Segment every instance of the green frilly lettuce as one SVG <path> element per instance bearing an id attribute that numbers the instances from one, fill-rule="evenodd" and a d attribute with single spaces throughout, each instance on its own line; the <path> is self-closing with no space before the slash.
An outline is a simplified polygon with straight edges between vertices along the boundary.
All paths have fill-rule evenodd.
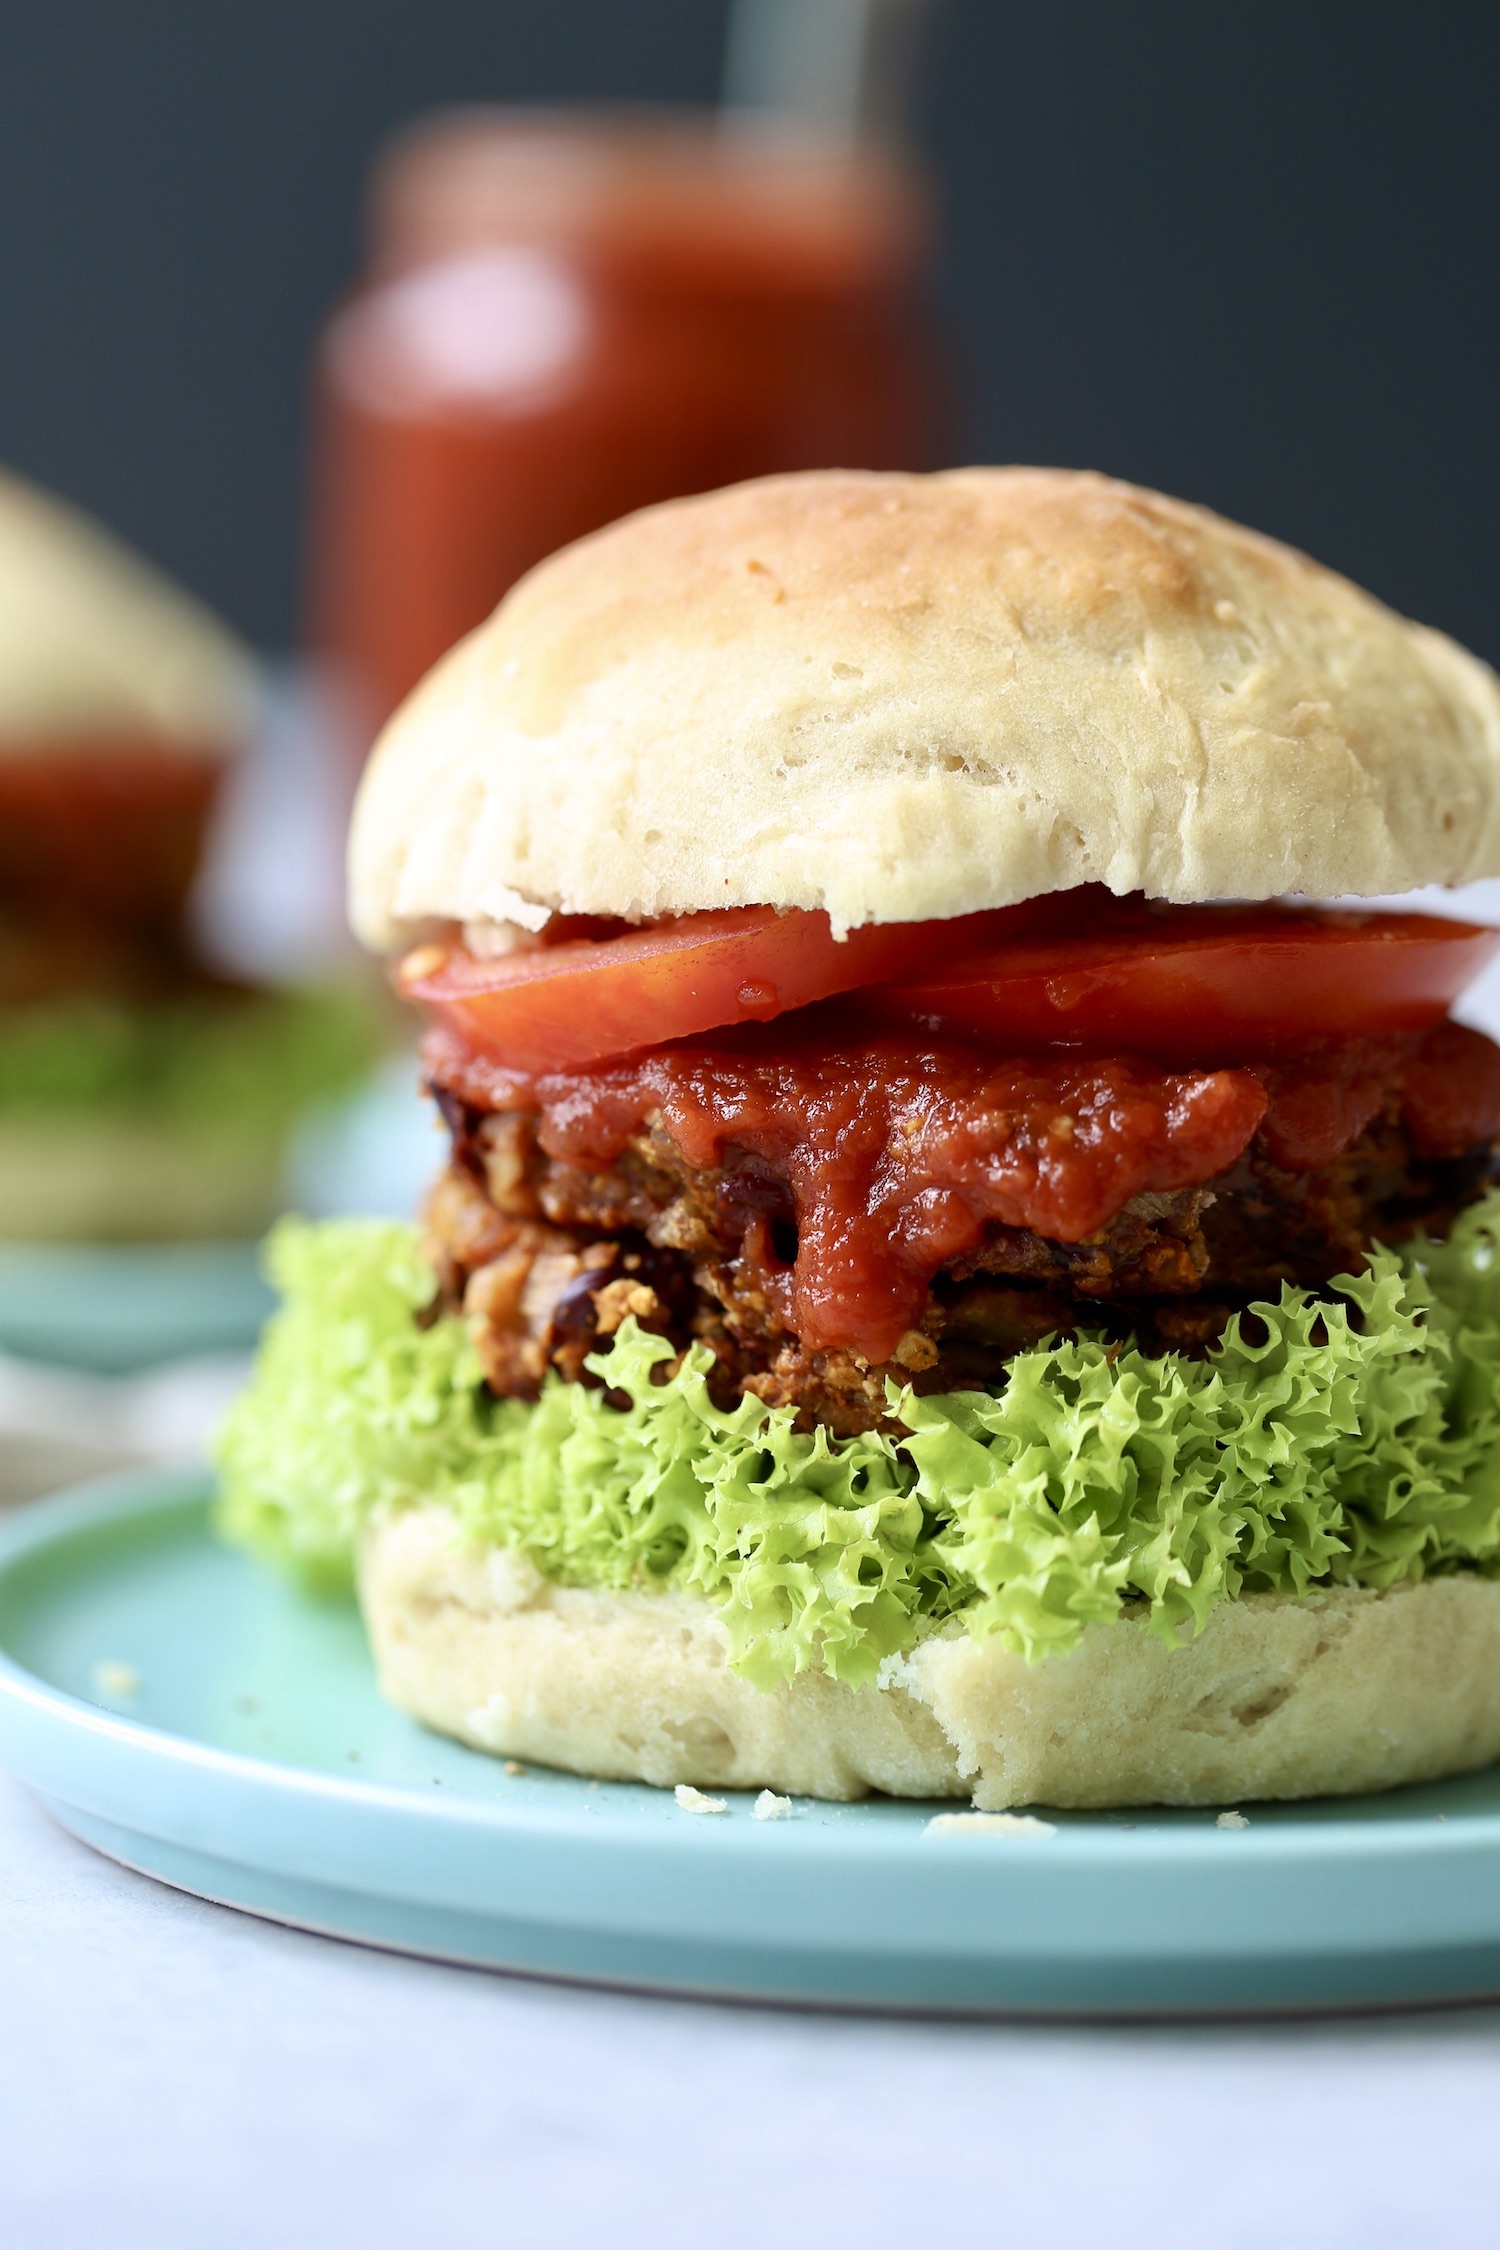
<path id="1" fill-rule="evenodd" d="M 269 1267 L 285 1302 L 267 1330 L 256 1374 L 220 1436 L 221 1520 L 227 1534 L 323 1583 L 347 1579 L 360 1526 L 384 1511 L 431 1500 L 451 1508 L 466 1536 L 518 1548 L 559 1582 L 698 1590 L 719 1610 L 737 1672 L 768 1687 L 811 1665 L 858 1683 L 946 1618 L 1033 1659 L 1074 1644 L 1087 1623 L 1128 1613 L 1171 1642 L 1241 1591 L 1301 1592 L 1333 1581 L 1378 1587 L 1458 1566 L 1500 1571 L 1500 1194 L 1464 1214 L 1448 1242 L 1375 1253 L 1367 1273 L 1338 1280 L 1331 1301 L 1288 1287 L 1199 1361 L 1079 1340 L 1022 1352 L 997 1394 L 889 1395 L 904 1437 L 799 1435 L 788 1414 L 746 1399 L 729 1412 L 711 1402 L 700 1348 L 668 1379 L 669 1346 L 627 1322 L 592 1366 L 629 1405 L 551 1378 L 535 1406 L 491 1397 L 461 1319 L 416 1322 L 434 1287 L 410 1229 L 369 1222 L 285 1223 L 272 1238 Z"/>
<path id="2" fill-rule="evenodd" d="M 362 989 L 353 986 L 197 993 L 146 1003 L 81 993 L 0 1010 L 0 1116 L 35 1119 L 84 1113 L 95 1119 L 146 1121 L 191 1135 L 244 1137 L 277 1130 L 303 1107 L 351 1082 L 373 1060 L 380 1043 L 375 1009 Z"/>

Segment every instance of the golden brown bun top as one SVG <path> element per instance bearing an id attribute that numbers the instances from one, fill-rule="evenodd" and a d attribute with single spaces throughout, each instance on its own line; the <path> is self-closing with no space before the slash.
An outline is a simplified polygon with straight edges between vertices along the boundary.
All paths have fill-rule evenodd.
<path id="1" fill-rule="evenodd" d="M 827 472 L 772 478 L 643 511 L 557 554 L 515 587 L 489 622 L 451 652 L 390 723 L 365 778 L 351 838 L 351 909 L 358 933 L 378 947 L 431 920 L 539 924 L 548 910 L 641 918 L 748 902 L 827 909 L 837 927 L 955 915 L 1089 882 L 1172 900 L 1386 892 L 1500 874 L 1500 682 L 1451 640 L 1406 621 L 1303 555 L 1196 507 L 1093 474 L 1016 468 L 918 475 Z"/>
<path id="2" fill-rule="evenodd" d="M 229 749 L 249 723 L 253 675 L 248 653 L 208 612 L 87 516 L 0 469 L 0 755 L 49 743 L 157 740 L 201 753 Z"/>

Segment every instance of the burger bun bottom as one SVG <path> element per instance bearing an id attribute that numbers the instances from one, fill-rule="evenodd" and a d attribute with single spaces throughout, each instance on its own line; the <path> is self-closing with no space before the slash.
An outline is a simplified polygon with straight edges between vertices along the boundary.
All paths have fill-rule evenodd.
<path id="1" fill-rule="evenodd" d="M 952 1626 L 882 1666 L 879 1685 L 849 1686 L 812 1671 L 768 1692 L 729 1670 L 726 1631 L 708 1603 L 696 1595 L 556 1586 L 513 1550 L 465 1543 L 451 1513 L 422 1505 L 388 1516 L 364 1536 L 359 1589 L 384 1695 L 426 1725 L 487 1752 L 603 1778 L 848 1800 L 876 1791 L 907 1798 L 971 1798 L 976 1808 L 1207 1805 L 1360 1793 L 1476 1769 L 1500 1757 L 1500 1584 L 1466 1572 L 1378 1591 L 1341 1587 L 1298 1598 L 1254 1594 L 1220 1605 L 1199 1635 L 1172 1649 L 1131 1620 L 1089 1626 L 1076 1648 L 1034 1664 Z"/>

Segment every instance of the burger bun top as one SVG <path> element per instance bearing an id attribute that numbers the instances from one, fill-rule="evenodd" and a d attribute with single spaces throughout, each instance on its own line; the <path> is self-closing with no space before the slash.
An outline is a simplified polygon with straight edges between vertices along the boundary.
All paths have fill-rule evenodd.
<path id="1" fill-rule="evenodd" d="M 932 476 L 827 471 L 770 478 L 642 511 L 554 555 L 515 587 L 488 622 L 447 655 L 391 722 L 366 771 L 351 840 L 351 916 L 364 941 L 383 948 L 434 922 L 539 927 L 551 912 L 645 919 L 747 903 L 826 909 L 836 927 L 955 916 L 1090 882 L 1171 901 L 1388 893 L 1500 874 L 1500 682 L 1443 634 L 1410 623 L 1306 556 L 1200 508 L 1091 473 L 978 467 Z"/>
<path id="2" fill-rule="evenodd" d="M 189 752 L 215 754 L 233 747 L 248 726 L 253 703 L 253 671 L 248 653 L 209 613 L 87 516 L 13 475 L 0 470 L 0 757 L 82 745 L 107 755 L 113 744 L 137 746 L 144 740 Z"/>

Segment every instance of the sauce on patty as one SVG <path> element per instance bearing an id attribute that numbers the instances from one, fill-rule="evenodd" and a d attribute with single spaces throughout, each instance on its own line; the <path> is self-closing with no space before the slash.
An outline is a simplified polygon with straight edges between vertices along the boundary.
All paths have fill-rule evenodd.
<path id="1" fill-rule="evenodd" d="M 1204 1184 L 1233 1165 L 1260 1130 L 1273 1161 L 1289 1171 L 1310 1170 L 1348 1146 L 1395 1094 L 1414 1138 L 1436 1155 L 1457 1154 L 1500 1133 L 1500 1050 L 1480 1035 L 1448 1023 L 1421 1038 L 1329 1043 L 1297 1063 L 1200 1072 L 1163 1070 L 1132 1057 L 1079 1059 L 1062 1051 L 1005 1059 L 963 1047 L 761 1033 L 672 1046 L 592 1070 L 524 1077 L 473 1054 L 450 1032 L 433 1033 L 424 1052 L 433 1084 L 484 1110 L 535 1113 L 539 1144 L 549 1157 L 582 1170 L 607 1170 L 641 1136 L 663 1133 L 687 1162 L 705 1171 L 768 1173 L 789 1186 L 796 1234 L 751 1220 L 744 1247 L 802 1343 L 886 1361 L 919 1317 L 935 1273 L 976 1250 L 995 1228 L 1025 1228 L 1062 1243 L 1084 1242 L 1136 1197 Z"/>

